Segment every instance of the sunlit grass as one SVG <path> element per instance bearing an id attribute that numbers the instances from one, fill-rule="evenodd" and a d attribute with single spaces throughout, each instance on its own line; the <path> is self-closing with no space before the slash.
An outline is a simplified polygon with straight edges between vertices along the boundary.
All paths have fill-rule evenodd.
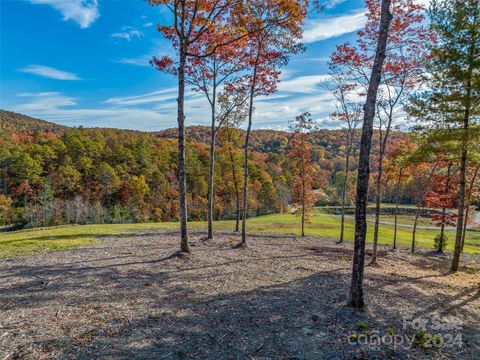
<path id="1" fill-rule="evenodd" d="M 40 251 L 61 250 L 91 244 L 106 236 L 127 236 L 132 231 L 164 229 L 174 230 L 179 228 L 179 223 L 143 223 L 139 224 L 111 224 L 89 225 L 70 225 L 42 228 L 23 230 L 12 232 L 0 233 L 0 257 L 18 256 Z M 277 214 L 248 219 L 248 231 L 300 235 L 300 218 L 290 214 Z M 322 214 L 316 214 L 306 229 L 307 235 L 311 235 L 332 238 L 338 238 L 340 230 L 340 220 L 337 216 Z M 439 230 L 418 229 L 416 245 L 419 248 L 433 249 L 434 237 Z M 472 253 L 480 253 L 480 231 L 468 231 L 465 247 L 465 252 Z M 397 233 L 397 242 L 399 247 L 411 247 L 412 229 L 404 227 L 399 227 Z M 393 241 L 393 226 L 381 224 L 379 230 L 379 243 L 391 245 Z M 354 231 L 354 223 L 352 218 L 347 218 L 345 228 L 345 238 L 353 241 Z M 234 226 L 234 221 L 219 221 L 215 223 L 215 228 L 219 230 L 232 230 Z M 447 231 L 449 242 L 447 249 L 453 250 L 455 231 Z M 206 222 L 191 222 L 190 227 L 197 229 L 206 229 Z M 400 223 L 409 224 L 413 223 L 413 217 L 402 215 Z M 367 241 L 372 241 L 373 235 L 373 225 L 369 223 L 367 235 Z M 382 216 L 383 221 L 392 221 L 393 217 L 389 216 Z M 422 223 L 431 226 L 425 218 Z"/>

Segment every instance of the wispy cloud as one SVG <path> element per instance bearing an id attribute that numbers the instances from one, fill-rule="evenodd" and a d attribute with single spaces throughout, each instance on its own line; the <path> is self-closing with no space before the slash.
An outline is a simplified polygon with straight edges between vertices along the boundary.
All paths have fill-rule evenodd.
<path id="1" fill-rule="evenodd" d="M 298 93 L 302 93 L 307 94 L 315 93 L 320 87 L 320 85 L 330 78 L 328 74 L 323 74 L 321 75 L 317 75 L 301 76 L 281 81 L 278 86 L 279 92 Z"/>
<path id="2" fill-rule="evenodd" d="M 18 95 L 23 99 L 22 103 L 12 106 L 11 110 L 42 119 L 70 126 L 107 127 L 130 129 L 152 130 L 151 131 L 174 126 L 176 120 L 169 115 L 165 115 L 153 110 L 133 107 L 127 108 L 104 107 L 102 108 L 78 108 L 78 99 L 63 94 L 59 92 L 41 92 L 37 93 L 23 93 Z"/>
<path id="3" fill-rule="evenodd" d="M 120 32 L 113 33 L 112 32 L 111 37 L 116 38 L 121 38 L 126 40 L 130 42 L 132 39 L 137 38 L 143 37 L 144 33 L 140 31 L 134 27 L 130 26 L 127 26 L 122 28 Z"/>
<path id="4" fill-rule="evenodd" d="M 343 3 L 347 0 L 330 0 L 326 2 L 324 6 L 328 9 L 331 9 L 342 3 Z"/>
<path id="5" fill-rule="evenodd" d="M 149 60 L 150 61 L 152 57 L 151 55 L 144 55 L 142 56 L 130 58 L 122 58 L 114 60 L 114 62 L 131 65 L 142 66 L 150 66 Z"/>
<path id="6" fill-rule="evenodd" d="M 61 70 L 51 67 L 39 65 L 29 65 L 25 67 L 18 70 L 22 72 L 29 73 L 48 78 L 59 80 L 66 80 L 70 81 L 79 80 L 84 80 L 77 75 L 77 74 Z"/>
<path id="7" fill-rule="evenodd" d="M 307 23 L 304 31 L 303 40 L 304 43 L 311 43 L 335 37 L 353 32 L 363 28 L 366 21 L 365 11 L 364 10 L 354 13 L 350 15 L 341 16 L 323 19 L 314 19 Z"/>
<path id="8" fill-rule="evenodd" d="M 154 23 L 152 22 L 146 22 L 148 23 L 144 23 L 143 26 L 144 27 L 150 27 L 154 25 Z"/>
<path id="9" fill-rule="evenodd" d="M 112 60 L 113 61 L 119 63 L 138 66 L 150 66 L 150 61 L 154 55 L 158 57 L 165 56 L 175 57 L 175 52 L 171 47 L 166 40 L 162 40 L 154 39 L 152 42 L 150 49 L 148 53 L 133 57 L 126 57 L 118 59 Z"/>
<path id="10" fill-rule="evenodd" d="M 98 1 L 96 0 L 30 0 L 30 3 L 35 4 L 42 4 L 50 6 L 61 13 L 64 21 L 71 20 L 75 21 L 82 29 L 87 28 L 99 18 Z"/>
<path id="11" fill-rule="evenodd" d="M 144 94 L 132 96 L 124 97 L 115 97 L 107 99 L 104 103 L 108 104 L 117 105 L 136 105 L 152 103 L 157 103 L 168 100 L 175 99 L 177 95 L 176 88 L 168 88 Z"/>

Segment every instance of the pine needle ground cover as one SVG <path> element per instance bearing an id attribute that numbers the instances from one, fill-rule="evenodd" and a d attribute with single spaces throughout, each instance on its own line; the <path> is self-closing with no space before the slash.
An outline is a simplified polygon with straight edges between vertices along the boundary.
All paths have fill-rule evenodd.
<path id="1" fill-rule="evenodd" d="M 88 236 L 103 235 L 102 240 L 76 248 L 60 251 L 38 252 L 23 256 L 0 259 L 0 356 L 7 359 L 253 359 L 346 359 L 359 358 L 378 359 L 397 358 L 420 359 L 474 359 L 480 347 L 480 309 L 479 286 L 480 263 L 477 255 L 462 255 L 462 267 L 456 275 L 447 273 L 449 259 L 423 250 L 413 256 L 406 250 L 394 252 L 382 248 L 379 254 L 379 267 L 365 267 L 365 284 L 369 307 L 365 312 L 355 312 L 345 306 L 350 280 L 352 253 L 351 243 L 337 245 L 334 240 L 267 234 L 250 237 L 247 249 L 234 249 L 240 237 L 222 232 L 217 233 L 214 242 L 203 242 L 204 232 L 192 231 L 192 255 L 177 257 L 179 235 L 177 230 L 153 230 L 146 227 L 140 231 L 107 237 L 108 229 L 92 231 Z M 403 319 L 434 319 L 435 315 L 442 319 L 453 318 L 462 325 L 456 332 L 463 338 L 455 347 L 427 347 L 428 333 L 422 333 L 410 327 L 403 329 Z M 410 348 L 383 343 L 377 346 L 369 346 L 360 341 L 374 335 L 398 334 L 414 340 Z"/>

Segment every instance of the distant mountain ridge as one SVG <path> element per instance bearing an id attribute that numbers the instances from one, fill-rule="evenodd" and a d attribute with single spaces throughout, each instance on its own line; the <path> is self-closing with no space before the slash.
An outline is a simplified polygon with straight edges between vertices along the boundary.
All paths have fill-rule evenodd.
<path id="1" fill-rule="evenodd" d="M 0 131 L 23 132 L 30 132 L 40 131 L 61 134 L 73 128 L 67 126 L 61 125 L 13 112 L 0 109 Z M 251 139 L 251 146 L 252 150 L 264 153 L 277 153 L 284 150 L 290 139 L 291 133 L 280 130 L 258 129 L 252 130 Z M 347 131 L 343 129 L 330 130 L 326 129 L 321 129 L 314 132 L 312 139 L 312 143 L 325 148 L 326 152 L 331 156 L 338 152 L 346 143 L 347 139 Z M 139 133 L 165 139 L 176 139 L 177 135 L 177 128 L 172 128 L 150 132 L 132 130 L 109 128 L 85 128 L 105 132 L 114 132 L 118 134 Z M 210 132 L 210 126 L 188 126 L 186 130 L 187 140 L 204 144 L 209 144 Z M 392 138 L 400 137 L 404 137 L 405 133 L 394 131 L 391 135 Z M 372 143 L 377 144 L 377 138 L 375 135 Z M 244 129 L 239 131 L 244 134 Z"/>
<path id="2" fill-rule="evenodd" d="M 0 110 L 0 130 L 8 131 L 21 132 L 29 132 L 42 131 L 52 133 L 61 133 L 67 130 L 68 127 L 39 119 L 18 113 L 1 109 Z"/>

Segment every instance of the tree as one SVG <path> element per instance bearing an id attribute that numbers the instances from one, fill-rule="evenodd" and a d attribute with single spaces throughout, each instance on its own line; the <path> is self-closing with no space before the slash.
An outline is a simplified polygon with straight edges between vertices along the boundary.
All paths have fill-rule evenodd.
<path id="1" fill-rule="evenodd" d="M 301 209 L 301 236 L 305 237 L 305 223 L 310 223 L 313 213 L 313 209 L 315 198 L 312 187 L 314 168 L 311 161 L 311 145 L 309 139 L 311 132 L 315 126 L 315 122 L 311 117 L 309 113 L 303 113 L 295 118 L 290 124 L 290 128 L 293 133 L 292 142 L 292 150 L 288 153 L 293 162 L 293 168 L 294 178 L 293 191 L 295 204 Z"/>
<path id="2" fill-rule="evenodd" d="M 422 173 L 428 173 L 428 175 L 424 177 L 418 175 L 421 172 L 417 172 L 417 183 L 415 187 L 416 208 L 412 233 L 411 252 L 413 254 L 416 248 L 416 233 L 421 209 L 424 204 L 424 198 L 425 194 L 428 190 L 428 185 L 430 182 L 433 175 L 434 175 L 439 163 L 438 159 L 432 163 L 433 165 L 427 162 L 422 164 L 422 166 L 427 168 L 423 170 Z M 430 167 L 430 170 L 427 169 Z M 416 168 L 419 169 L 419 167 Z"/>
<path id="3" fill-rule="evenodd" d="M 235 196 L 235 232 L 239 232 L 240 227 L 239 226 L 241 218 L 241 202 L 240 193 L 241 181 L 239 172 L 241 171 L 240 158 L 239 150 L 241 141 L 238 127 L 245 119 L 248 115 L 247 111 L 248 111 L 247 105 L 244 101 L 240 106 L 236 107 L 230 112 L 225 112 L 226 116 L 225 121 L 224 141 L 223 148 L 228 153 L 227 157 L 231 173 Z M 232 100 L 232 95 L 226 94 L 219 99 L 222 107 L 229 108 L 233 108 L 229 104 Z"/>
<path id="4" fill-rule="evenodd" d="M 392 17 L 390 10 L 391 0 L 382 0 L 380 25 L 378 32 L 378 40 L 376 49 L 374 62 L 372 67 L 364 110 L 364 119 L 363 123 L 360 150 L 358 171 L 356 204 L 355 219 L 355 231 L 354 252 L 351 283 L 348 305 L 354 308 L 363 308 L 365 305 L 363 287 L 363 280 L 365 253 L 365 245 L 367 225 L 366 218 L 367 197 L 370 167 L 370 159 L 371 141 L 373 130 L 373 122 L 375 115 L 378 88 L 381 80 L 383 63 L 385 59 L 390 24 Z"/>
<path id="5" fill-rule="evenodd" d="M 473 199 L 480 199 L 480 184 L 477 184 L 479 177 L 480 165 L 477 164 L 471 173 L 470 176 L 469 186 L 467 192 L 466 208 L 464 224 L 462 238 L 461 251 L 463 252 L 465 241 L 467 226 L 469 223 L 469 215 L 472 208 L 471 204 Z M 476 209 L 473 207 L 473 211 Z"/>
<path id="6" fill-rule="evenodd" d="M 117 189 L 120 184 L 120 180 L 115 170 L 112 166 L 104 162 L 100 164 L 96 173 L 96 177 L 102 186 L 103 194 L 104 199 L 103 200 L 104 206 L 108 207 L 110 203 L 111 198 L 111 194 Z"/>
<path id="7" fill-rule="evenodd" d="M 407 163 L 415 174 L 411 197 L 416 205 L 416 209 L 412 233 L 411 252 L 414 253 L 416 244 L 416 232 L 421 209 L 424 203 L 424 198 L 426 193 L 429 189 L 432 177 L 437 169 L 441 161 L 443 153 L 443 149 L 439 148 L 437 143 L 433 142 L 429 134 L 422 134 L 415 137 L 417 146 L 414 152 L 411 153 L 407 159 Z"/>
<path id="8" fill-rule="evenodd" d="M 432 214 L 431 217 L 437 226 L 440 226 L 440 233 L 438 236 L 437 252 L 443 253 L 443 248 L 446 243 L 445 226 L 451 226 L 455 225 L 456 215 L 446 211 L 448 209 L 454 209 L 457 204 L 457 197 L 458 191 L 455 182 L 454 162 L 450 160 L 439 162 L 439 171 L 443 168 L 446 172 L 436 174 L 432 174 L 429 186 L 430 190 L 424 194 L 424 199 L 425 205 L 431 208 L 441 208 L 441 214 Z"/>
<path id="9" fill-rule="evenodd" d="M 158 30 L 166 38 L 172 42 L 178 56 L 176 74 L 178 78 L 177 120 L 178 126 L 178 176 L 180 211 L 181 239 L 181 252 L 190 252 L 188 236 L 187 195 L 187 186 L 185 174 L 185 113 L 184 109 L 186 74 L 189 59 L 209 57 L 220 45 L 214 44 L 207 53 L 199 53 L 204 48 L 198 46 L 214 27 L 217 32 L 223 19 L 232 11 L 232 6 L 239 1 L 233 0 L 220 0 L 216 1 L 202 0 L 147 0 L 151 6 L 162 6 L 168 9 L 173 15 L 173 25 L 159 25 Z M 161 71 L 172 69 L 172 60 L 168 57 L 158 58 L 154 57 L 151 62 Z M 233 40 L 225 40 L 225 44 L 233 42 Z"/>
<path id="10" fill-rule="evenodd" d="M 13 202 L 11 198 L 0 193 L 0 220 L 3 224 L 5 229 L 7 228 L 7 225 L 11 219 L 10 220 L 12 208 L 11 207 Z"/>
<path id="11" fill-rule="evenodd" d="M 406 94 L 414 89 L 419 82 L 422 61 L 427 55 L 427 46 L 432 39 L 429 29 L 423 25 L 424 19 L 424 8 L 411 0 L 393 0 L 391 6 L 392 19 L 386 52 L 386 59 L 383 65 L 381 84 L 377 103 L 376 116 L 378 123 L 379 146 L 378 151 L 378 166 L 375 184 L 375 217 L 372 264 L 377 264 L 378 233 L 380 216 L 383 164 L 396 108 L 400 105 Z M 368 86 L 369 72 L 373 63 L 380 19 L 380 11 L 379 0 L 367 0 L 367 21 L 364 30 L 358 32 L 357 47 L 352 47 L 348 43 L 337 47 L 332 59 L 335 64 L 344 68 L 351 79 L 352 83 L 356 83 L 360 91 L 366 91 Z"/>
<path id="12" fill-rule="evenodd" d="M 415 153 L 416 147 L 414 142 L 409 138 L 391 142 L 387 148 L 386 155 L 385 176 L 386 174 L 387 179 L 394 183 L 395 202 L 394 223 L 393 249 L 397 249 L 397 238 L 398 220 L 399 204 L 402 194 L 402 186 L 411 176 L 412 172 L 415 172 L 415 166 L 409 163 L 409 158 L 412 153 Z"/>
<path id="13" fill-rule="evenodd" d="M 246 69 L 246 61 L 247 54 L 244 47 L 245 41 L 236 41 L 221 45 L 229 35 L 219 26 L 214 26 L 199 39 L 195 47 L 196 54 L 210 54 L 209 56 L 191 57 L 185 68 L 185 81 L 193 86 L 193 90 L 204 94 L 210 106 L 211 113 L 208 188 L 208 207 L 207 222 L 208 230 L 206 240 L 213 240 L 213 235 L 214 183 L 215 149 L 217 133 L 231 113 L 237 108 L 245 104 L 247 97 L 242 92 L 231 91 L 236 89 L 229 84 L 235 83 Z M 163 58 L 163 64 L 167 64 L 162 70 L 174 75 L 178 75 L 178 65 L 172 58 Z M 221 20 L 226 23 L 231 22 L 231 19 L 224 16 Z M 221 101 L 227 97 L 230 101 Z"/>
<path id="14" fill-rule="evenodd" d="M 248 53 L 248 62 L 251 72 L 245 75 L 243 81 L 236 84 L 237 91 L 245 92 L 248 97 L 248 122 L 244 147 L 244 172 L 242 210 L 242 239 L 239 247 L 246 247 L 246 222 L 248 214 L 248 161 L 250 137 L 252 126 L 254 107 L 254 99 L 261 95 L 267 95 L 275 92 L 280 73 L 279 68 L 287 63 L 290 55 L 300 52 L 303 48 L 299 43 L 302 33 L 301 26 L 306 13 L 308 2 L 297 0 L 278 0 L 274 1 L 254 0 L 246 3 L 236 9 L 239 16 L 237 21 L 247 29 L 248 39 L 246 46 Z"/>
<path id="15" fill-rule="evenodd" d="M 57 170 L 54 177 L 54 182 L 53 184 L 57 193 L 64 195 L 68 197 L 72 197 L 81 187 L 82 176 L 78 170 L 74 166 L 70 165 L 60 165 Z"/>
<path id="16" fill-rule="evenodd" d="M 350 158 L 355 150 L 355 136 L 357 128 L 361 122 L 361 102 L 357 100 L 356 85 L 350 82 L 348 78 L 342 71 L 342 69 L 335 65 L 334 60 L 330 65 L 330 73 L 332 78 L 331 82 L 327 85 L 330 91 L 336 99 L 336 111 L 330 115 L 331 117 L 339 120 L 346 125 L 347 131 L 347 142 L 346 146 L 344 174 L 342 185 L 341 222 L 341 229 L 339 243 L 343 243 L 344 239 L 345 215 L 345 209 L 348 190 L 348 183 L 350 168 Z"/>
<path id="17" fill-rule="evenodd" d="M 437 37 L 437 42 L 431 47 L 431 54 L 426 64 L 426 70 L 424 78 L 424 90 L 410 100 L 409 113 L 421 121 L 421 128 L 430 131 L 434 130 L 438 141 L 456 142 L 459 155 L 459 183 L 456 230 L 454 253 L 451 266 L 453 272 L 458 271 L 462 243 L 465 213 L 466 187 L 466 175 L 468 164 L 468 153 L 472 143 L 473 135 L 477 130 L 471 126 L 478 122 L 480 115 L 480 84 L 478 80 L 480 64 L 480 3 L 476 0 L 434 0 L 429 11 L 432 29 Z"/>

